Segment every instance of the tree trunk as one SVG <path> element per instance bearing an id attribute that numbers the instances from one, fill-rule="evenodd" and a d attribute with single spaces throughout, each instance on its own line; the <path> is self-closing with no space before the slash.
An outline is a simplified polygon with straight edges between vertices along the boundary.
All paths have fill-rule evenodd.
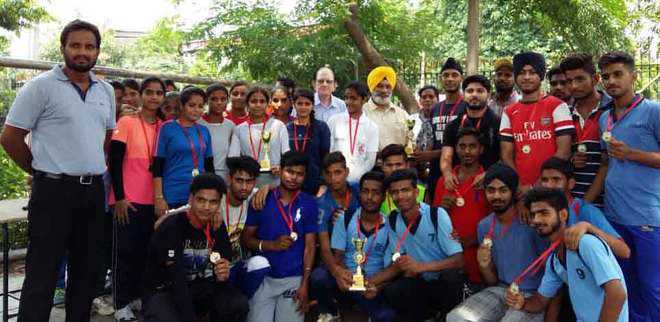
<path id="1" fill-rule="evenodd" d="M 479 59 L 479 38 L 480 26 L 479 20 L 480 16 L 479 9 L 479 0 L 468 0 L 468 15 L 467 32 L 468 36 L 467 49 L 467 62 L 466 67 L 467 75 L 473 75 L 478 73 Z"/>
<path id="2" fill-rule="evenodd" d="M 366 65 L 370 70 L 379 66 L 389 65 L 376 49 L 374 48 L 361 27 L 358 15 L 359 11 L 357 4 L 353 3 L 349 5 L 350 16 L 344 23 L 345 28 L 347 29 L 348 33 L 355 43 L 358 50 L 361 54 Z M 396 90 L 404 108 L 410 113 L 414 113 L 419 109 L 415 97 L 403 80 L 402 75 L 399 75 L 395 89 Z"/>

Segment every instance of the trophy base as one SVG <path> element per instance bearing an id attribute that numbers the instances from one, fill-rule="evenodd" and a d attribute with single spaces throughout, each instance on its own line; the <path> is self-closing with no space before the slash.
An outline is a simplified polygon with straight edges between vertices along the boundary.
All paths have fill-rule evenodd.
<path id="1" fill-rule="evenodd" d="M 260 171 L 260 173 L 271 173 L 272 171 L 272 169 L 270 168 L 261 168 Z"/>
<path id="2" fill-rule="evenodd" d="M 366 291 L 366 288 L 363 286 L 351 286 L 349 289 L 349 291 L 364 292 Z"/>

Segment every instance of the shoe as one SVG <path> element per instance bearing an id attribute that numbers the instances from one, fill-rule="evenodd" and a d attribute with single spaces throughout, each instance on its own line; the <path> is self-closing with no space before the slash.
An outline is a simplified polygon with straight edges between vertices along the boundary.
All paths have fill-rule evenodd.
<path id="1" fill-rule="evenodd" d="M 93 308 L 99 315 L 106 316 L 112 315 L 115 311 L 112 304 L 108 301 L 107 301 L 105 297 L 98 297 L 93 300 Z"/>
<path id="2" fill-rule="evenodd" d="M 65 289 L 63 288 L 56 288 L 54 293 L 53 300 L 53 305 L 55 306 L 59 306 L 65 303 Z"/>
<path id="3" fill-rule="evenodd" d="M 137 299 L 128 304 L 128 308 L 129 306 L 133 311 L 134 312 L 141 312 L 142 306 L 142 304 L 141 299 Z"/>
<path id="4" fill-rule="evenodd" d="M 324 313 L 320 314 L 318 319 L 317 322 L 332 322 L 339 321 L 339 317 L 337 316 L 335 316 L 329 313 Z"/>
<path id="5" fill-rule="evenodd" d="M 136 317 L 130 307 L 128 305 L 114 312 L 114 317 L 116 321 L 121 322 L 131 322 L 138 321 Z"/>

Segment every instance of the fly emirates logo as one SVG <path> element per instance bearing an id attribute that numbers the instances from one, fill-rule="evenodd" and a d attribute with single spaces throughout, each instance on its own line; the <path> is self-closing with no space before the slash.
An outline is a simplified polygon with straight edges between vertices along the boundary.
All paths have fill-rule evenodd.
<path id="1" fill-rule="evenodd" d="M 551 129 L 548 129 L 541 126 L 539 129 L 536 129 L 536 125 L 538 125 L 536 121 L 529 121 L 523 123 L 523 133 L 514 133 L 514 138 L 516 142 L 545 140 L 552 139 L 552 133 Z"/>

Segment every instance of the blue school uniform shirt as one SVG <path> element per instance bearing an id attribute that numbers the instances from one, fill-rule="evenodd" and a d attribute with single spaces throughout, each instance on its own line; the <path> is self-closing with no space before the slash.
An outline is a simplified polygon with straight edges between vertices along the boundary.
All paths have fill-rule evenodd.
<path id="1" fill-rule="evenodd" d="M 431 210 L 429 205 L 425 203 L 420 203 L 420 217 L 418 217 L 418 223 L 413 224 L 407 237 L 402 243 L 400 247 L 399 253 L 408 255 L 418 262 L 424 263 L 442 260 L 458 253 L 462 253 L 462 248 L 459 242 L 450 237 L 453 230 L 450 218 L 443 208 L 438 208 L 437 213 L 438 221 L 436 230 L 431 219 Z M 385 260 L 388 266 L 391 262 L 391 257 L 396 251 L 397 239 L 402 238 L 408 224 L 403 218 L 401 214 L 397 212 L 396 224 L 395 227 L 390 227 L 389 236 L 389 245 Z M 438 279 L 439 273 L 437 272 L 425 272 L 420 275 L 426 280 Z"/>
<path id="2" fill-rule="evenodd" d="M 548 242 L 541 238 L 536 231 L 516 217 L 512 221 L 507 229 L 496 219 L 493 231 L 491 252 L 492 260 L 496 268 L 498 278 L 501 284 L 506 285 L 510 285 L 519 274 L 525 270 L 548 246 Z M 537 289 L 542 276 L 542 272 L 525 277 L 519 285 L 520 290 L 527 292 L 531 292 Z M 493 219 L 496 215 L 493 213 L 480 221 L 477 230 L 478 240 L 481 245 L 484 238 L 488 235 Z"/>
<path id="3" fill-rule="evenodd" d="M 621 269 L 611 250 L 603 241 L 592 235 L 586 234 L 581 239 L 579 243 L 579 253 L 570 250 L 566 250 L 566 266 L 560 262 L 555 252 L 547 259 L 545 273 L 538 291 L 540 295 L 549 298 L 554 297 L 564 283 L 568 285 L 571 302 L 578 321 L 598 321 L 603 303 L 605 294 L 602 285 L 610 280 L 619 280 L 625 290 L 626 286 Z M 617 321 L 622 322 L 628 322 L 628 302 L 626 301 L 623 306 Z"/>
<path id="4" fill-rule="evenodd" d="M 168 204 L 186 203 L 189 196 L 189 187 L 192 182 L 193 160 L 189 141 L 182 126 L 175 120 L 164 122 L 159 131 L 157 146 L 156 156 L 164 159 L 163 168 L 163 194 Z M 198 156 L 198 169 L 200 173 L 204 173 L 204 160 L 212 156 L 211 136 L 207 128 L 203 125 L 195 124 L 191 127 L 187 128 L 188 134 L 194 145 L 195 150 Z M 200 133 L 204 143 L 202 147 L 200 144 Z"/>
<path id="5" fill-rule="evenodd" d="M 318 223 L 318 232 L 327 232 L 332 233 L 332 214 L 334 210 L 340 207 L 340 206 L 332 196 L 332 193 L 329 186 L 322 195 L 316 199 L 317 201 L 319 211 L 317 223 Z M 359 188 L 357 184 L 349 184 L 350 193 L 349 206 L 345 213 L 353 214 L 359 206 Z"/>
<path id="6" fill-rule="evenodd" d="M 317 233 L 317 217 L 318 208 L 315 199 L 307 193 L 301 192 L 293 203 L 289 203 L 283 207 L 285 214 L 289 214 L 289 208 L 292 207 L 291 214 L 293 218 L 293 225 L 294 231 L 298 234 L 298 238 L 286 251 L 265 251 L 261 253 L 269 262 L 271 267 L 269 275 L 274 278 L 282 278 L 296 276 L 301 276 L 303 272 L 303 259 L 305 244 L 305 234 L 310 233 Z M 279 211 L 274 190 L 268 193 L 263 210 L 257 211 L 250 205 L 247 216 L 245 226 L 257 227 L 257 239 L 262 240 L 272 241 L 283 235 L 289 235 L 290 231 Z"/>
<path id="7" fill-rule="evenodd" d="M 355 272 L 357 266 L 353 258 L 356 249 L 352 241 L 358 238 L 362 239 L 367 238 L 363 251 L 367 257 L 367 261 L 362 266 L 364 275 L 370 277 L 381 271 L 385 268 L 385 254 L 387 249 L 389 228 L 388 223 L 384 216 L 381 213 L 381 222 L 377 234 L 375 228 L 370 232 L 366 234 L 362 226 L 359 237 L 358 237 L 357 226 L 361 212 L 360 208 L 353 214 L 346 214 L 339 216 L 334 225 L 331 242 L 331 248 L 337 250 L 344 251 L 344 264 L 349 271 Z M 347 226 L 344 216 L 351 216 Z"/>
<path id="8" fill-rule="evenodd" d="M 635 226 L 648 225 L 660 228 L 660 174 L 660 170 L 628 160 L 622 161 L 610 157 L 605 184 L 605 214 L 607 219 L 621 225 Z M 649 152 L 660 152 L 660 103 L 644 99 L 623 118 L 615 122 L 611 132 L 614 138 L 623 142 L 631 148 Z M 608 116 L 615 110 L 612 108 L 602 114 L 599 121 L 601 136 L 607 129 Z M 601 139 L 601 146 L 603 150 L 607 150 L 607 144 Z"/>
<path id="9" fill-rule="evenodd" d="M 592 204 L 580 198 L 574 198 L 573 201 L 569 207 L 569 214 L 567 222 L 567 226 L 571 226 L 576 224 L 581 221 L 587 222 L 608 234 L 616 238 L 622 238 L 618 233 L 611 225 L 600 210 Z M 578 211 L 576 214 L 576 208 Z"/>

